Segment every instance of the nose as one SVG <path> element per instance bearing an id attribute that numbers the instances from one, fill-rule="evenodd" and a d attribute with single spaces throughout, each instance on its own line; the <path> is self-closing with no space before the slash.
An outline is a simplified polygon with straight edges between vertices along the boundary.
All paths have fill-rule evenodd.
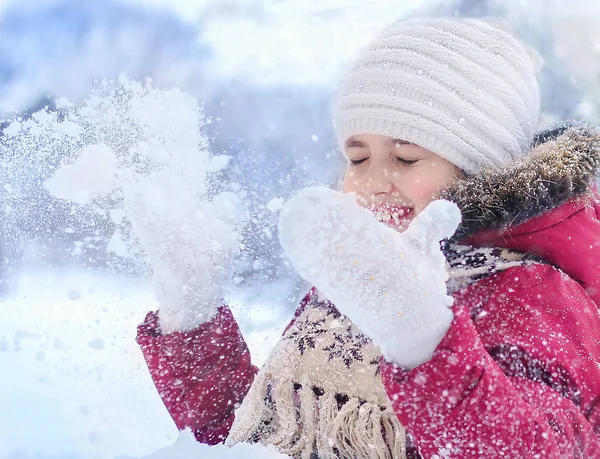
<path id="1" fill-rule="evenodd" d="M 374 196 L 392 193 L 394 188 L 389 170 L 386 166 L 370 163 L 366 174 L 361 179 L 359 185 L 359 189 L 362 194 L 367 195 Z"/>

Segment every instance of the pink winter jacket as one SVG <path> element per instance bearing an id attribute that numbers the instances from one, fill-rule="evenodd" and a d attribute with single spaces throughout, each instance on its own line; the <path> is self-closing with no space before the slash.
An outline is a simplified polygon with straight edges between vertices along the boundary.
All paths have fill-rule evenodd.
<path id="1" fill-rule="evenodd" d="M 422 458 L 572 458 L 591 459 L 600 457 L 600 207 L 597 197 L 573 198 L 549 211 L 503 231 L 492 229 L 482 230 L 467 239 L 471 245 L 503 247 L 537 255 L 544 263 L 516 267 L 485 277 L 454 294 L 454 321 L 431 360 L 409 371 L 405 371 L 386 361 L 381 362 L 382 381 L 399 419 L 411 436 Z M 248 349 L 228 308 L 224 306 L 213 320 L 188 333 L 161 334 L 156 313 L 150 313 L 138 329 L 138 340 L 159 393 L 179 429 L 190 427 L 200 442 L 214 444 L 224 441 L 233 421 L 234 411 L 246 394 L 257 371 L 251 364 Z M 559 140 L 570 132 L 562 129 Z"/>

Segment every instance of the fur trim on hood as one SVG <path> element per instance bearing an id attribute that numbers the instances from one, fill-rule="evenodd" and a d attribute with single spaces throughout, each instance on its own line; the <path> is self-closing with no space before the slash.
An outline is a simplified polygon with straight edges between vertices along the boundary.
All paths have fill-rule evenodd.
<path id="1" fill-rule="evenodd" d="M 600 130 L 586 126 L 561 125 L 537 135 L 530 153 L 509 168 L 501 170 L 488 170 L 476 176 L 469 176 L 458 181 L 443 192 L 442 198 L 455 202 L 461 209 L 463 220 L 453 239 L 459 240 L 471 236 L 480 231 L 494 229 L 502 230 L 517 225 L 557 207 L 574 198 L 582 197 L 591 192 L 600 164 Z"/>

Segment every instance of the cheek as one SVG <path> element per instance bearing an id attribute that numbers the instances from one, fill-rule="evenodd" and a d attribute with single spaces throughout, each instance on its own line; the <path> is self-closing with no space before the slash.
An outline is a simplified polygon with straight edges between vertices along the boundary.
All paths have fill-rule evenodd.
<path id="1" fill-rule="evenodd" d="M 438 190 L 436 184 L 430 181 L 417 178 L 412 183 L 410 191 L 410 196 L 414 203 L 417 204 L 425 205 L 432 201 L 434 196 Z"/>
<path id="2" fill-rule="evenodd" d="M 435 170 L 424 172 L 425 171 L 415 171 L 414 173 L 404 177 L 403 184 L 400 188 L 414 204 L 417 209 L 422 209 L 435 199 L 440 190 L 445 186 L 445 182 L 435 174 Z"/>

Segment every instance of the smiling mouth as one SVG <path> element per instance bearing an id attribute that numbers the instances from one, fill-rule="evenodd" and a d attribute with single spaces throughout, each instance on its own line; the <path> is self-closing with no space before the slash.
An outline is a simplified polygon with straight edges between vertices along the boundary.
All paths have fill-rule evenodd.
<path id="1" fill-rule="evenodd" d="M 414 209 L 406 206 L 399 206 L 388 204 L 374 203 L 366 206 L 365 207 L 372 212 L 377 220 L 393 228 L 397 228 L 405 226 L 413 217 L 414 213 Z"/>

